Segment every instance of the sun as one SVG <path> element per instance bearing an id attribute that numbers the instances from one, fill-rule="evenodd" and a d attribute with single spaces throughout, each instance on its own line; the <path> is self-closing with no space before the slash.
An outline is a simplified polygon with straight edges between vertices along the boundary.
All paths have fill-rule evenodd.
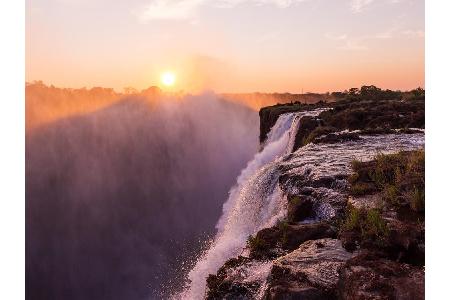
<path id="1" fill-rule="evenodd" d="M 161 81 L 163 84 L 164 85 L 169 87 L 174 85 L 176 80 L 176 77 L 174 73 L 169 71 L 165 71 L 161 76 Z"/>

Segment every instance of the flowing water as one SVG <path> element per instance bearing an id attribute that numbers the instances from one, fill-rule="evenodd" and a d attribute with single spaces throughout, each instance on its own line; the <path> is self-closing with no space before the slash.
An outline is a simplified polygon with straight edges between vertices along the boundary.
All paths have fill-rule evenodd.
<path id="1" fill-rule="evenodd" d="M 237 179 L 237 184 L 230 190 L 229 197 L 223 207 L 223 213 L 217 225 L 218 233 L 189 274 L 189 283 L 185 290 L 173 298 L 180 299 L 202 299 L 205 295 L 206 279 L 209 274 L 215 274 L 220 267 L 229 259 L 243 253 L 248 237 L 256 233 L 263 228 L 272 226 L 286 215 L 287 200 L 286 193 L 295 193 L 298 186 L 287 181 L 281 187 L 279 183 L 279 175 L 303 175 L 313 180 L 337 175 L 350 174 L 350 162 L 354 159 L 369 160 L 379 153 L 387 153 L 420 148 L 424 146 L 424 134 L 394 134 L 371 136 L 364 136 L 357 141 L 335 144 L 310 144 L 291 154 L 299 124 L 303 116 L 317 116 L 323 109 L 313 111 L 284 114 L 280 116 L 270 132 L 261 152 L 257 153 Z M 321 194 L 322 203 L 318 209 L 318 219 L 325 219 L 333 216 L 334 212 L 332 203 L 344 195 L 334 190 L 329 188 L 319 187 L 314 191 Z M 251 265 L 237 273 L 246 275 L 244 281 L 252 278 L 263 286 L 271 265 L 266 263 L 261 265 Z"/>

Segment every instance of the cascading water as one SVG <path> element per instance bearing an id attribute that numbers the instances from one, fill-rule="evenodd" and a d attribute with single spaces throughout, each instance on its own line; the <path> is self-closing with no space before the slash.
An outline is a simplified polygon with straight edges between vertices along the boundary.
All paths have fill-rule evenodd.
<path id="1" fill-rule="evenodd" d="M 350 163 L 353 159 L 364 160 L 372 159 L 377 153 L 389 153 L 420 148 L 424 147 L 424 134 L 392 134 L 369 136 L 362 136 L 361 140 L 335 144 L 309 144 L 292 153 L 298 126 L 303 116 L 316 116 L 325 109 L 321 109 L 307 112 L 291 113 L 281 115 L 271 130 L 261 152 L 257 153 L 238 177 L 236 185 L 230 190 L 229 197 L 223 207 L 223 213 L 216 226 L 218 231 L 217 235 L 189 273 L 189 284 L 182 293 L 172 297 L 176 299 L 201 299 L 205 297 L 206 279 L 209 274 L 214 274 L 229 259 L 242 254 L 249 236 L 255 234 L 261 229 L 275 225 L 277 221 L 285 217 L 287 203 L 286 194 L 298 192 L 298 185 L 289 181 L 290 177 L 301 176 L 313 181 L 331 177 L 351 174 Z M 272 265 L 271 261 L 261 262 L 253 261 L 236 268 L 230 276 L 241 282 L 257 282 L 260 287 L 254 294 L 254 299 L 261 299 L 264 294 L 268 274 Z M 309 187 L 318 195 L 317 220 L 332 218 L 335 212 L 333 206 L 335 202 L 345 203 L 344 194 L 338 189 L 323 187 Z M 287 176 L 288 180 L 281 184 L 280 175 Z M 340 184 L 337 179 L 334 184 Z"/>
<path id="2" fill-rule="evenodd" d="M 324 109 L 319 109 L 313 111 L 283 114 L 278 119 L 276 123 L 272 128 L 261 152 L 257 153 L 237 178 L 237 184 L 230 190 L 229 197 L 223 207 L 223 214 L 216 226 L 218 231 L 208 250 L 204 253 L 189 274 L 190 283 L 186 290 L 174 298 L 191 299 L 200 299 L 204 297 L 206 284 L 206 279 L 209 274 L 214 274 L 225 261 L 239 254 L 243 249 L 249 236 L 263 228 L 272 226 L 286 214 L 285 200 L 278 185 L 279 172 L 277 166 L 283 156 L 292 152 L 293 147 L 300 119 L 304 116 L 316 116 Z"/>

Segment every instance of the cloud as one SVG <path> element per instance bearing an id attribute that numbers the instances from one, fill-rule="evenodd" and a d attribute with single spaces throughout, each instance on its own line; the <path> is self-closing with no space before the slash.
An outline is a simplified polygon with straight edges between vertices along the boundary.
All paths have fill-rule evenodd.
<path id="1" fill-rule="evenodd" d="M 350 40 L 346 40 L 345 44 L 337 47 L 338 50 L 357 51 L 363 51 L 368 50 L 368 47 L 365 45 L 361 43 L 361 41 L 356 40 L 352 40 L 348 39 Z"/>
<path id="2" fill-rule="evenodd" d="M 399 26 L 395 26 L 387 30 L 376 34 L 375 34 L 352 37 L 345 33 L 339 34 L 326 33 L 325 38 L 338 44 L 336 49 L 343 50 L 356 51 L 367 50 L 370 48 L 366 45 L 376 40 L 386 40 L 402 38 L 424 38 L 425 34 L 423 30 L 400 29 Z"/>
<path id="3" fill-rule="evenodd" d="M 350 6 L 352 12 L 357 13 L 358 13 L 364 10 L 364 8 L 365 8 L 371 4 L 374 0 L 352 0 Z"/>
<path id="4" fill-rule="evenodd" d="M 211 0 L 151 0 L 148 4 L 143 7 L 140 11 L 136 13 L 140 21 L 144 22 L 154 20 L 186 20 L 195 18 L 200 7 L 203 6 L 208 6 L 216 8 L 232 8 L 244 3 L 248 3 L 257 6 L 271 5 L 281 9 L 290 7 L 295 4 L 306 1 L 307 0 L 221 0 L 217 1 Z"/>
<path id="5" fill-rule="evenodd" d="M 350 37 L 346 34 L 341 34 L 337 35 L 337 34 L 326 33 L 325 36 L 329 40 L 338 42 L 339 45 L 335 48 L 339 50 L 356 51 L 361 51 L 366 50 L 369 48 L 364 44 L 362 42 L 367 39 L 364 37 L 352 38 Z"/>
<path id="6" fill-rule="evenodd" d="M 346 40 L 347 39 L 347 35 L 346 34 L 336 35 L 330 33 L 326 33 L 325 36 L 328 39 L 336 41 L 342 40 Z"/>
<path id="7" fill-rule="evenodd" d="M 369 6 L 375 2 L 375 0 L 351 0 L 350 3 L 350 8 L 353 13 L 359 13 L 363 11 Z M 390 5 L 398 4 L 406 1 L 404 0 L 384 0 L 383 2 L 386 4 L 392 4 Z M 377 1 L 380 2 L 379 0 Z"/>
<path id="8" fill-rule="evenodd" d="M 197 8 L 205 2 L 205 0 L 183 0 L 179 1 L 161 0 L 154 0 L 144 7 L 144 9 L 138 14 L 140 21 L 157 20 L 178 20 L 191 19 L 195 15 Z"/>
<path id="9" fill-rule="evenodd" d="M 404 30 L 400 33 L 407 37 L 412 38 L 421 38 L 425 37 L 425 32 L 422 30 Z"/>

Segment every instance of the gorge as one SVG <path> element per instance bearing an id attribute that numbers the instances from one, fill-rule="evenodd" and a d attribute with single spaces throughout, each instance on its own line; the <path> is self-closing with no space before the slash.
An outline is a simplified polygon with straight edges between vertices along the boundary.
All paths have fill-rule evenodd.
<path id="1" fill-rule="evenodd" d="M 218 232 L 189 274 L 188 284 L 182 293 L 174 295 L 174 299 L 310 299 L 370 299 L 380 297 L 390 299 L 422 299 L 424 295 L 424 231 L 423 223 L 424 201 L 420 196 L 423 191 L 424 161 L 423 157 L 424 133 L 423 101 L 345 101 L 332 104 L 301 105 L 289 104 L 263 108 L 260 112 L 260 132 L 261 150 L 240 174 L 224 206 L 222 215 L 216 226 Z M 413 184 L 404 178 L 402 190 L 394 190 L 400 195 L 394 200 L 402 199 L 403 203 L 388 202 L 386 193 L 397 187 L 377 173 L 401 181 L 401 176 L 392 174 L 402 169 L 416 169 Z M 373 171 L 366 172 L 366 180 L 362 183 L 355 179 L 361 164 L 375 165 Z M 392 161 L 395 169 L 385 169 L 381 167 L 385 161 Z M 362 235 L 355 237 L 357 229 L 362 228 Z M 414 188 L 415 196 L 408 194 Z"/>

